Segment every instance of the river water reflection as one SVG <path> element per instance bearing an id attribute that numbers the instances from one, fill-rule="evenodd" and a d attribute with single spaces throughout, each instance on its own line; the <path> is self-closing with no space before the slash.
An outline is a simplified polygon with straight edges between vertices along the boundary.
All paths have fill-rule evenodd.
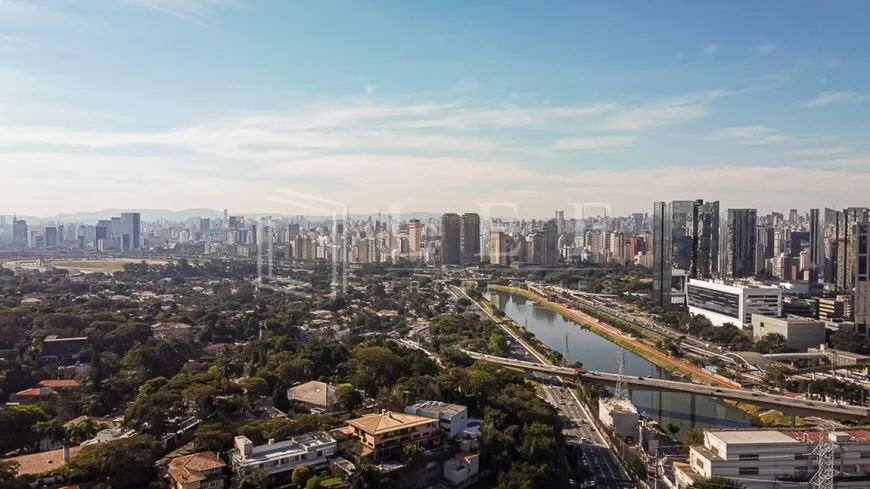
<path id="1" fill-rule="evenodd" d="M 618 346 L 564 318 L 560 315 L 521 296 L 502 292 L 488 291 L 483 295 L 515 321 L 536 335 L 545 345 L 564 353 L 565 347 L 565 334 L 569 334 L 570 361 L 579 361 L 590 370 L 614 373 L 618 371 Z M 749 427 L 750 423 L 747 415 L 713 398 L 681 393 L 634 390 L 631 397 L 639 411 L 655 419 L 664 427 L 673 422 L 682 428 L 677 436 L 682 436 L 689 427 Z M 672 378 L 668 372 L 630 351 L 626 351 L 626 371 L 628 375 L 668 379 Z"/>

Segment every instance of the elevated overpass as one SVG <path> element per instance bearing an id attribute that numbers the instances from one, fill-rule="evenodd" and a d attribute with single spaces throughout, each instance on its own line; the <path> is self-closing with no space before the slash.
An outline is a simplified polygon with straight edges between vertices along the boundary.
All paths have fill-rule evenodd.
<path id="1" fill-rule="evenodd" d="M 816 416 L 828 419 L 847 420 L 860 420 L 870 417 L 870 408 L 858 406 L 850 406 L 750 391 L 739 389 L 721 388 L 684 382 L 650 378 L 626 376 L 625 381 L 628 386 L 643 390 L 650 390 L 680 392 L 744 402 L 765 408 L 778 410 L 784 413 L 802 417 Z M 555 375 L 573 380 L 581 379 L 585 381 L 607 384 L 615 384 L 619 375 L 611 373 L 591 372 L 580 369 L 544 365 L 499 357 L 463 350 L 465 354 L 476 360 L 488 362 L 509 367 Z"/>

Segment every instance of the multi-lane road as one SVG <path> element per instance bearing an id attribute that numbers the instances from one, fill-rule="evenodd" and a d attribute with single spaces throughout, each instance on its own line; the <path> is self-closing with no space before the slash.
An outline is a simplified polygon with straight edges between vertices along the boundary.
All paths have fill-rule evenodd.
<path id="1" fill-rule="evenodd" d="M 628 385 L 640 389 L 679 392 L 683 392 L 705 396 L 739 401 L 763 407 L 780 410 L 785 413 L 800 416 L 820 416 L 833 419 L 849 420 L 870 417 L 870 409 L 859 406 L 850 406 L 750 391 L 652 378 L 626 376 L 625 380 Z M 581 376 L 584 380 L 609 384 L 617 382 L 618 374 L 598 372 L 588 372 L 580 374 L 574 369 L 546 365 L 492 356 L 464 350 L 471 358 L 512 367 L 571 378 Z"/>

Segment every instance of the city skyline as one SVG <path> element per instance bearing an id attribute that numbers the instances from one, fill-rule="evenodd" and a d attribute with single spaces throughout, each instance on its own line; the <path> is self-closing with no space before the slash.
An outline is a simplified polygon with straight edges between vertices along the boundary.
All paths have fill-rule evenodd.
<path id="1" fill-rule="evenodd" d="M 789 209 L 798 201 L 805 208 L 862 206 L 863 189 L 870 188 L 870 151 L 864 119 L 870 96 L 860 84 L 870 70 L 861 49 L 870 39 L 862 24 L 870 6 L 857 3 L 791 3 L 788 9 L 750 3 L 619 6 L 607 4 L 547 5 L 443 2 L 436 5 L 389 2 L 367 3 L 352 12 L 331 8 L 329 2 L 96 0 L 70 6 L 51 1 L 0 2 L 0 158 L 4 163 L 0 208 L 23 215 L 43 216 L 111 207 L 234 208 L 291 215 L 308 213 L 272 198 L 287 188 L 373 213 L 394 203 L 435 212 L 479 212 L 477 202 L 517 202 L 520 216 L 549 216 L 573 202 L 612 202 L 614 215 L 651 211 L 651 203 L 703 195 L 727 208 Z"/>

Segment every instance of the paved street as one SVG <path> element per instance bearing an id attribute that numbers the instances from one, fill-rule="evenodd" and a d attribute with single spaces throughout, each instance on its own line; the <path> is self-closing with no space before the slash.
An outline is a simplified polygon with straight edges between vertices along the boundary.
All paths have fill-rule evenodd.
<path id="1" fill-rule="evenodd" d="M 555 406 L 566 419 L 563 431 L 569 442 L 580 443 L 589 443 L 606 446 L 604 439 L 592 422 L 590 415 L 582 406 L 579 401 L 567 387 L 543 385 L 543 388 L 549 402 Z"/>

